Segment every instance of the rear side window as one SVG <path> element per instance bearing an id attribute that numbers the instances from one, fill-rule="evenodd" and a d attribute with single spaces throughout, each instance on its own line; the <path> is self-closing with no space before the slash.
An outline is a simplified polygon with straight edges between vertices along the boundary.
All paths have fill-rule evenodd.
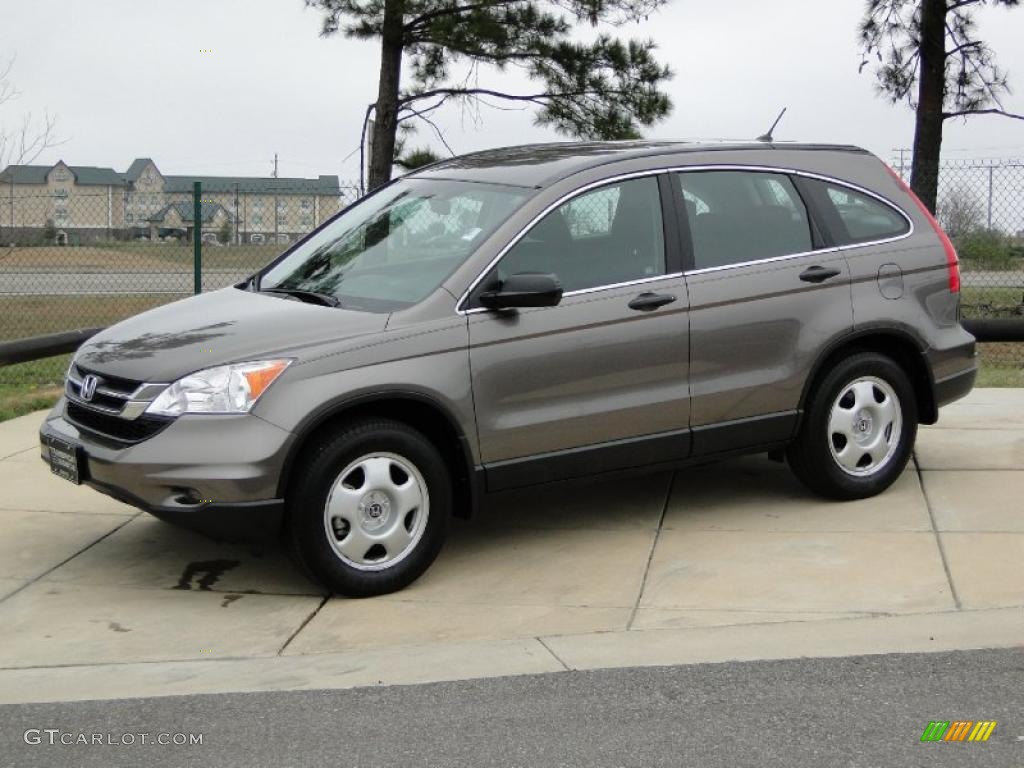
<path id="1" fill-rule="evenodd" d="M 683 198 L 692 241 L 696 269 L 719 267 L 811 251 L 813 247 L 810 223 L 806 208 L 790 179 L 785 174 L 730 170 L 726 171 L 697 171 L 676 173 L 675 177 Z"/>
<path id="2" fill-rule="evenodd" d="M 807 183 L 827 218 L 830 229 L 839 246 L 885 239 L 906 234 L 910 227 L 906 218 L 892 207 L 871 196 L 837 183 L 808 178 Z"/>

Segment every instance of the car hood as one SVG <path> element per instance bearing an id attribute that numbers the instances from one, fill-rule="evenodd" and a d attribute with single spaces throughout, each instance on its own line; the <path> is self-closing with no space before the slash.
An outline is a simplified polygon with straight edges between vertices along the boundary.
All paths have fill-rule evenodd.
<path id="1" fill-rule="evenodd" d="M 171 382 L 188 373 L 219 364 L 284 356 L 302 358 L 324 343 L 383 331 L 389 315 L 353 311 L 304 303 L 286 298 L 227 288 L 161 306 L 125 320 L 92 337 L 77 352 L 75 358 L 78 365 L 113 376 L 152 382 Z"/>

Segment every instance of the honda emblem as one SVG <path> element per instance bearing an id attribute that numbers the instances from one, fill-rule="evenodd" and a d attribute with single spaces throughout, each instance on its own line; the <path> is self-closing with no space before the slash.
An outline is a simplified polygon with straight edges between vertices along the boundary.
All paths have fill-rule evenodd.
<path id="1" fill-rule="evenodd" d="M 87 402 L 91 401 L 95 393 L 95 391 L 99 381 L 97 376 L 89 374 L 83 378 L 80 389 L 80 395 L 81 399 Z"/>

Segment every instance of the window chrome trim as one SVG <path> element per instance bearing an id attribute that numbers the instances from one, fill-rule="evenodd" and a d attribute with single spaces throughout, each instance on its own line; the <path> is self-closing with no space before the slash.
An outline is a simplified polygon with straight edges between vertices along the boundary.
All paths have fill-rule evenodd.
<path id="1" fill-rule="evenodd" d="M 458 315 L 465 315 L 491 311 L 484 307 L 464 309 L 463 305 L 468 301 L 469 296 L 497 263 L 545 216 L 569 200 L 579 196 L 595 188 L 630 179 L 661 175 L 669 172 L 664 167 L 621 174 L 605 178 L 579 187 L 560 197 L 532 218 L 498 253 L 477 276 L 456 302 L 455 307 Z M 635 281 L 597 286 L 563 294 L 564 297 L 603 290 L 670 277 L 669 273 L 650 278 L 642 278 Z"/>
<path id="2" fill-rule="evenodd" d="M 872 198 L 898 213 L 906 222 L 908 227 L 907 231 L 899 235 L 862 242 L 829 247 L 791 254 L 763 258 L 712 267 L 698 268 L 685 271 L 686 276 L 770 263 L 813 255 L 843 252 L 854 249 L 891 243 L 911 237 L 916 229 L 912 218 L 897 204 L 881 195 L 854 183 L 823 174 L 800 170 L 769 166 L 730 165 L 688 166 L 666 169 L 671 172 L 718 170 L 766 172 L 798 176 L 831 183 L 841 187 L 847 188 Z"/>
<path id="3" fill-rule="evenodd" d="M 566 202 L 592 189 L 625 180 L 665 174 L 701 171 L 740 171 L 763 172 L 799 176 L 835 184 L 855 191 L 875 199 L 898 213 L 908 224 L 907 232 L 896 236 L 858 243 L 836 246 L 731 264 L 688 270 L 681 273 L 664 274 L 659 276 L 577 290 L 562 294 L 566 297 L 612 289 L 674 277 L 695 275 L 822 254 L 827 254 L 891 243 L 911 237 L 916 229 L 912 218 L 897 204 L 881 195 L 854 183 L 823 174 L 778 166 L 731 164 L 709 164 L 665 167 L 632 172 L 613 176 L 581 186 L 560 197 L 531 219 L 498 253 L 486 266 L 459 297 L 455 305 L 457 314 L 466 315 L 491 311 L 483 307 L 464 309 L 463 306 L 472 292 L 507 252 L 511 249 L 546 215 Z"/>

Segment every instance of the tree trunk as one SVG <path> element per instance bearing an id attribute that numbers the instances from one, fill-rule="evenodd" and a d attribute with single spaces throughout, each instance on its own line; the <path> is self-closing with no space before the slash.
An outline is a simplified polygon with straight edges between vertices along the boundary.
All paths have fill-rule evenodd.
<path id="1" fill-rule="evenodd" d="M 947 7 L 946 0 L 921 0 L 921 19 L 920 64 L 911 182 L 911 187 L 924 204 L 934 213 L 937 201 L 938 180 L 944 118 L 946 53 L 945 44 L 946 31 L 945 26 Z"/>
<path id="2" fill-rule="evenodd" d="M 404 46 L 403 33 L 404 0 L 386 0 L 382 30 L 381 57 L 380 72 L 368 176 L 368 189 L 372 190 L 390 181 L 394 155 L 397 127 L 398 97 L 400 86 L 402 55 Z"/>

